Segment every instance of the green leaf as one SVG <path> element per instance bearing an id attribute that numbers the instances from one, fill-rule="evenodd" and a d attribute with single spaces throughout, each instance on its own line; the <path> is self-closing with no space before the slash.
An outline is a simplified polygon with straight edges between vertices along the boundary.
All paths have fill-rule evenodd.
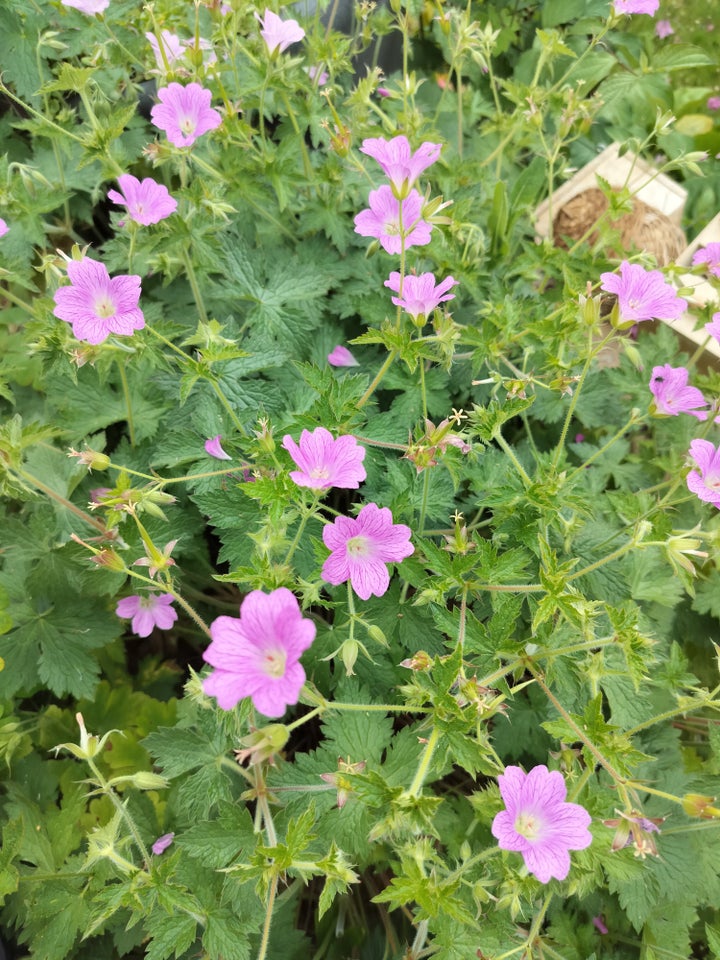
<path id="1" fill-rule="evenodd" d="M 700 47 L 690 44 L 675 43 L 663 45 L 659 51 L 654 55 L 650 66 L 651 72 L 662 73 L 677 70 L 714 65 L 714 59 Z"/>
<path id="2" fill-rule="evenodd" d="M 206 866 L 218 869 L 227 866 L 241 854 L 246 858 L 257 842 L 252 820 L 246 808 L 230 803 L 224 802 L 219 804 L 220 817 L 216 820 L 199 823 L 182 833 L 176 842 L 179 848 L 187 851 L 190 856 L 203 862 Z"/>
<path id="3" fill-rule="evenodd" d="M 152 938 L 146 949 L 145 960 L 165 960 L 172 956 L 179 957 L 195 942 L 197 924 L 193 917 L 175 911 L 171 917 L 156 909 L 147 921 L 147 928 L 152 932 Z"/>
<path id="4" fill-rule="evenodd" d="M 248 924 L 227 909 L 219 909 L 208 914 L 207 923 L 202 939 L 202 944 L 209 958 L 222 958 L 222 960 L 247 960 L 250 956 L 249 928 Z"/>

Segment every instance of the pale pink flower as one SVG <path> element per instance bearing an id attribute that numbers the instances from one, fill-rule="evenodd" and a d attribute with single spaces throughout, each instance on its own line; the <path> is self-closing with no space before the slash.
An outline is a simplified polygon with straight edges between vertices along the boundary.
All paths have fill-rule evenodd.
<path id="1" fill-rule="evenodd" d="M 402 296 L 391 297 L 393 304 L 402 307 L 414 320 L 419 316 L 427 317 L 440 303 L 454 299 L 455 295 L 448 291 L 458 283 L 451 275 L 436 285 L 434 275 L 428 272 L 417 276 L 411 274 L 404 277 L 402 285 Z M 396 271 L 391 273 L 384 285 L 397 293 L 400 289 L 400 273 Z"/>
<path id="2" fill-rule="evenodd" d="M 401 135 L 388 141 L 382 138 L 369 138 L 364 140 L 359 150 L 377 161 L 397 192 L 406 195 L 421 173 L 438 159 L 442 145 L 425 141 L 415 152 L 412 152 L 408 139 Z"/>
<path id="3" fill-rule="evenodd" d="M 501 849 L 521 853 L 527 868 L 541 883 L 548 883 L 550 879 L 565 880 L 570 869 L 569 851 L 585 849 L 592 843 L 592 836 L 588 828 L 591 822 L 590 814 L 580 805 L 566 801 L 567 790 L 562 774 L 556 771 L 549 772 L 545 765 L 538 765 L 527 774 L 518 766 L 508 766 L 498 778 L 498 782 L 505 809 L 496 815 L 491 826 L 491 831 Z"/>
<path id="4" fill-rule="evenodd" d="M 708 110 L 720 110 L 720 96 L 712 96 L 708 98 L 706 105 Z"/>
<path id="5" fill-rule="evenodd" d="M 404 244 L 404 250 L 429 243 L 431 238 L 432 225 L 422 219 L 422 197 L 416 190 L 412 190 L 408 196 L 400 202 L 393 194 L 392 190 L 387 184 L 369 193 L 369 209 L 361 211 L 354 219 L 356 233 L 366 237 L 376 237 L 388 254 L 400 254 Z"/>
<path id="6" fill-rule="evenodd" d="M 158 89 L 158 97 L 162 103 L 154 105 L 151 111 L 151 120 L 156 127 L 166 132 L 169 141 L 178 147 L 191 146 L 199 136 L 221 125 L 222 116 L 210 106 L 212 96 L 211 91 L 194 82 L 185 86 L 173 81 L 166 87 Z"/>
<path id="7" fill-rule="evenodd" d="M 657 38 L 664 39 L 674 34 L 674 30 L 669 20 L 659 20 L 655 26 L 655 31 Z"/>
<path id="8" fill-rule="evenodd" d="M 220 460 L 232 460 L 232 457 L 226 453 L 221 444 L 221 435 L 216 435 L 214 438 L 206 440 L 204 446 L 205 451 L 211 456 Z"/>
<path id="9" fill-rule="evenodd" d="M 659 7 L 659 0 L 614 0 L 614 11 L 615 15 L 626 14 L 646 14 L 654 16 Z"/>
<path id="10" fill-rule="evenodd" d="M 62 4 L 66 7 L 78 9 L 81 12 L 88 15 L 92 15 L 103 12 L 109 6 L 110 0 L 61 0 Z"/>
<path id="11" fill-rule="evenodd" d="M 592 918 L 592 922 L 595 927 L 601 935 L 605 935 L 609 932 L 607 927 L 604 922 L 602 916 L 596 916 Z"/>
<path id="12" fill-rule="evenodd" d="M 358 362 L 349 349 L 339 344 L 328 354 L 327 359 L 328 363 L 332 366 L 341 367 L 346 367 L 359 366 Z"/>
<path id="13" fill-rule="evenodd" d="M 707 270 L 714 276 L 720 278 L 720 242 L 711 242 L 705 247 L 695 252 L 692 261 L 692 265 L 707 264 Z"/>
<path id="14" fill-rule="evenodd" d="M 294 20 L 284 20 L 266 7 L 263 19 L 256 11 L 255 16 L 262 26 L 261 33 L 270 54 L 277 50 L 282 53 L 292 44 L 303 39 L 306 31 Z"/>
<path id="15" fill-rule="evenodd" d="M 128 214 L 132 220 L 142 225 L 149 225 L 154 224 L 174 213 L 177 207 L 177 202 L 169 193 L 166 187 L 148 176 L 141 181 L 129 174 L 123 174 L 118 177 L 118 183 L 122 192 L 112 190 L 108 191 L 108 197 L 113 203 L 126 206 Z"/>
<path id="16" fill-rule="evenodd" d="M 348 580 L 359 597 L 366 601 L 371 595 L 382 596 L 387 590 L 390 582 L 387 564 L 402 561 L 413 553 L 414 549 L 410 541 L 411 529 L 403 524 L 394 524 L 391 512 L 388 508 L 380 508 L 374 503 L 369 503 L 362 508 L 356 518 L 340 516 L 323 528 L 323 541 L 331 553 L 324 563 L 321 575 L 329 584 L 338 585 Z"/>
<path id="17" fill-rule="evenodd" d="M 59 288 L 54 295 L 55 304 L 54 315 L 60 319 L 72 324 L 73 334 L 77 339 L 93 344 L 100 344 L 111 334 L 129 336 L 145 326 L 144 316 L 138 305 L 141 291 L 141 277 L 134 275 L 124 275 L 111 279 L 105 265 L 86 256 L 81 260 L 72 260 L 67 263 L 67 273 L 72 285 Z"/>
<path id="18" fill-rule="evenodd" d="M 649 386 L 655 400 L 655 406 L 658 412 L 671 416 L 676 416 L 682 413 L 688 413 L 702 421 L 706 420 L 708 403 L 702 393 L 698 388 L 687 385 L 689 373 L 685 367 L 674 368 L 669 364 L 653 367 Z"/>
<path id="19" fill-rule="evenodd" d="M 316 627 L 311 620 L 303 618 L 296 597 L 286 588 L 279 588 L 267 594 L 259 590 L 252 591 L 244 599 L 240 609 L 240 618 L 218 617 L 210 626 L 212 640 L 202 657 L 216 669 L 203 681 L 203 691 L 210 696 L 215 696 L 221 709 L 230 710 L 244 697 L 251 697 L 256 710 L 268 717 L 281 717 L 288 706 L 296 703 L 305 680 L 305 672 L 299 661 L 301 654 L 310 647 L 315 637 Z"/>
<path id="20" fill-rule="evenodd" d="M 116 615 L 121 618 L 131 618 L 131 629 L 139 637 L 148 637 L 155 627 L 166 630 L 170 628 L 179 616 L 171 605 L 175 599 L 170 593 L 158 594 L 152 593 L 144 596 L 134 595 L 121 599 L 116 605 Z"/>
<path id="21" fill-rule="evenodd" d="M 600 289 L 616 294 L 619 302 L 620 317 L 623 322 L 637 322 L 651 319 L 674 320 L 681 316 L 687 307 L 687 302 L 678 296 L 672 285 L 665 281 L 664 275 L 658 270 L 647 271 L 639 265 L 623 261 L 620 266 L 620 274 L 608 272 L 601 274 L 602 285 Z"/>
<path id="22" fill-rule="evenodd" d="M 8 225 L 4 219 L 0 218 L 0 237 L 1 237 L 8 233 L 9 229 Z"/>
<path id="23" fill-rule="evenodd" d="M 175 834 L 171 832 L 163 835 L 156 840 L 152 845 L 151 850 L 154 855 L 161 855 L 174 841 Z"/>
<path id="24" fill-rule="evenodd" d="M 158 69 L 164 71 L 183 57 L 185 50 L 185 43 L 179 36 L 167 30 L 160 31 L 160 41 L 154 33 L 148 32 L 145 35 L 151 46 L 154 54 Z"/>
<path id="25" fill-rule="evenodd" d="M 355 437 L 350 435 L 340 436 L 335 440 L 327 429 L 319 427 L 313 431 L 303 430 L 298 445 L 289 434 L 284 436 L 282 445 L 289 453 L 299 470 L 290 472 L 290 477 L 299 486 L 315 489 L 326 489 L 332 487 L 347 489 L 357 489 L 359 485 L 366 477 L 366 472 L 362 462 L 365 456 L 365 448 L 359 445 Z"/>
<path id="26" fill-rule="evenodd" d="M 703 501 L 708 502 L 720 509 L 720 448 L 716 449 L 711 442 L 703 439 L 694 439 L 690 445 L 689 454 L 694 461 L 699 470 L 691 470 L 686 479 L 688 488 Z"/>
<path id="27" fill-rule="evenodd" d="M 713 337 L 720 343 L 720 312 L 714 313 L 711 321 L 704 326 L 705 333 Z"/>
<path id="28" fill-rule="evenodd" d="M 328 72 L 315 65 L 311 65 L 308 69 L 308 74 L 310 79 L 315 82 L 315 85 L 319 87 L 324 86 L 327 82 L 329 78 Z"/>

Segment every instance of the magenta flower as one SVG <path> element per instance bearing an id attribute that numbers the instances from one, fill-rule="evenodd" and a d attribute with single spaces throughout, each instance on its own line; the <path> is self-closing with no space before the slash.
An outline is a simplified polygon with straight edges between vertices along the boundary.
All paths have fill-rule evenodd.
<path id="1" fill-rule="evenodd" d="M 151 850 L 154 855 L 161 855 L 174 841 L 175 834 L 171 832 L 163 835 L 156 840 L 152 845 Z"/>
<path id="2" fill-rule="evenodd" d="M 538 765 L 527 774 L 518 766 L 508 766 L 498 780 L 505 809 L 496 815 L 490 830 L 498 842 L 500 849 L 521 852 L 527 868 L 542 883 L 548 883 L 552 877 L 562 881 L 567 877 L 570 867 L 569 851 L 585 849 L 592 843 L 592 836 L 588 828 L 591 818 L 587 811 L 578 804 L 566 802 L 566 786 L 562 774 L 556 771 L 549 772 L 545 765 Z"/>
<path id="3" fill-rule="evenodd" d="M 658 412 L 671 416 L 676 416 L 682 413 L 688 413 L 703 421 L 707 419 L 707 412 L 708 402 L 698 388 L 687 385 L 689 373 L 685 367 L 674 368 L 668 364 L 654 367 L 649 385 L 651 391 L 655 399 L 655 406 Z"/>
<path id="4" fill-rule="evenodd" d="M 707 109 L 715 111 L 720 109 L 720 96 L 712 96 L 708 98 L 706 105 Z"/>
<path id="5" fill-rule="evenodd" d="M 595 927 L 601 935 L 605 935 L 609 932 L 607 927 L 604 922 L 601 915 L 592 918 L 592 922 Z"/>
<path id="6" fill-rule="evenodd" d="M 151 111 L 151 120 L 156 127 L 166 132 L 169 141 L 178 147 L 191 146 L 199 136 L 221 125 L 222 119 L 220 114 L 210 106 L 212 96 L 211 91 L 194 82 L 185 86 L 173 81 L 166 87 L 158 89 L 158 97 L 161 103 L 154 105 Z"/>
<path id="7" fill-rule="evenodd" d="M 422 219 L 422 197 L 416 190 L 412 190 L 408 196 L 400 202 L 393 194 L 390 186 L 384 185 L 369 194 L 369 209 L 363 210 L 354 219 L 356 232 L 362 236 L 376 237 L 388 254 L 400 254 L 404 244 L 404 250 L 429 243 L 431 238 L 432 225 Z"/>
<path id="8" fill-rule="evenodd" d="M 303 39 L 305 32 L 295 19 L 285 21 L 266 7 L 263 19 L 256 11 L 255 16 L 262 26 L 261 34 L 268 48 L 268 52 L 272 54 L 276 50 L 283 52 L 290 45 Z"/>
<path id="9" fill-rule="evenodd" d="M 699 250 L 693 255 L 692 264 L 697 265 L 703 263 L 707 264 L 707 270 L 714 276 L 720 278 L 720 242 L 712 242 L 705 247 Z"/>
<path id="10" fill-rule="evenodd" d="M 358 362 L 349 349 L 341 345 L 337 345 L 328 355 L 327 360 L 330 365 L 338 367 L 346 367 L 359 366 Z"/>
<path id="11" fill-rule="evenodd" d="M 174 213 L 177 207 L 177 202 L 169 193 L 166 187 L 148 176 L 141 181 L 129 174 L 123 174 L 118 177 L 118 182 L 122 193 L 114 190 L 108 191 L 108 198 L 115 204 L 126 205 L 129 217 L 140 225 L 149 225 L 154 224 Z"/>
<path id="12" fill-rule="evenodd" d="M 655 31 L 657 38 L 664 39 L 674 34 L 674 30 L 669 20 L 659 20 L 655 26 Z"/>
<path id="13" fill-rule="evenodd" d="M 600 278 L 603 282 L 600 289 L 616 294 L 618 298 L 621 321 L 630 323 L 652 319 L 673 320 L 681 316 L 687 307 L 687 302 L 678 296 L 672 285 L 666 282 L 662 273 L 657 270 L 647 271 L 638 265 L 623 261 L 620 266 L 620 275 L 609 272 L 601 274 Z"/>
<path id="14" fill-rule="evenodd" d="M 308 69 L 308 75 L 311 80 L 314 81 L 316 86 L 321 87 L 325 85 L 329 78 L 328 72 L 315 65 L 311 65 Z"/>
<path id="15" fill-rule="evenodd" d="M 1 237 L 8 233 L 9 229 L 8 225 L 4 219 L 0 218 L 0 237 Z"/>
<path id="16" fill-rule="evenodd" d="M 167 30 L 160 31 L 160 41 L 155 34 L 147 31 L 145 35 L 151 46 L 154 54 L 158 69 L 163 72 L 174 63 L 183 57 L 185 50 L 185 45 L 179 36 Z"/>
<path id="17" fill-rule="evenodd" d="M 67 7 L 77 9 L 81 12 L 88 15 L 92 15 L 103 12 L 109 6 L 110 0 L 61 0 L 62 4 Z"/>
<path id="18" fill-rule="evenodd" d="M 289 434 L 284 436 L 282 445 L 289 453 L 299 470 L 290 472 L 290 477 L 299 486 L 315 489 L 326 489 L 332 487 L 347 489 L 357 489 L 359 485 L 366 477 L 366 472 L 362 462 L 365 456 L 365 448 L 359 445 L 354 436 L 346 435 L 334 439 L 329 431 L 321 426 L 311 432 L 303 429 L 298 446 Z"/>
<path id="19" fill-rule="evenodd" d="M 615 15 L 626 14 L 646 14 L 654 16 L 659 7 L 659 0 L 614 0 L 613 8 Z"/>
<path id="20" fill-rule="evenodd" d="M 427 317 L 440 303 L 454 299 L 455 294 L 447 292 L 458 283 L 452 276 L 448 277 L 439 284 L 435 285 L 435 278 L 432 273 L 428 272 L 419 276 L 409 275 L 405 276 L 402 286 L 402 296 L 391 297 L 393 304 L 401 307 L 415 320 L 420 316 Z M 391 273 L 389 279 L 383 284 L 398 294 L 400 289 L 400 273 L 396 271 Z"/>
<path id="21" fill-rule="evenodd" d="M 326 525 L 323 530 L 323 541 L 331 553 L 324 563 L 321 575 L 329 584 L 338 585 L 350 579 L 352 587 L 359 597 L 366 601 L 372 595 L 383 596 L 389 586 L 388 563 L 399 562 L 412 554 L 414 549 L 410 541 L 411 531 L 407 526 L 393 523 L 391 511 L 387 508 L 380 508 L 373 502 L 362 507 L 356 519 L 340 516 L 331 524 Z"/>
<path id="22" fill-rule="evenodd" d="M 55 304 L 54 315 L 60 319 L 72 324 L 73 334 L 77 339 L 93 344 L 100 344 L 111 334 L 131 336 L 135 330 L 142 329 L 145 325 L 144 316 L 138 305 L 140 294 L 140 277 L 135 275 L 124 275 L 111 279 L 105 265 L 86 256 L 80 261 L 70 260 L 66 266 L 71 285 L 58 288 L 54 295 Z"/>
<path id="23" fill-rule="evenodd" d="M 694 439 L 690 445 L 689 454 L 699 469 L 690 472 L 686 479 L 688 488 L 704 502 L 708 502 L 720 509 L 720 448 L 716 449 L 711 442 L 703 439 Z"/>
<path id="24" fill-rule="evenodd" d="M 720 343 L 720 312 L 714 313 L 711 321 L 704 326 L 705 333 L 713 337 Z"/>
<path id="25" fill-rule="evenodd" d="M 221 444 L 221 435 L 216 435 L 214 438 L 206 440 L 204 446 L 205 451 L 211 456 L 220 460 L 232 460 L 232 457 L 225 452 Z"/>
<path id="26" fill-rule="evenodd" d="M 279 588 L 267 594 L 256 589 L 246 596 L 240 608 L 240 618 L 218 617 L 210 626 L 212 641 L 202 657 L 216 669 L 203 681 L 203 691 L 210 696 L 214 696 L 222 709 L 229 710 L 245 697 L 251 697 L 256 710 L 268 717 L 280 717 L 288 706 L 296 703 L 305 678 L 305 672 L 299 661 L 301 654 L 310 647 L 315 637 L 316 627 L 312 621 L 302 617 L 297 598 L 286 588 Z"/>
<path id="27" fill-rule="evenodd" d="M 423 171 L 438 159 L 442 145 L 425 141 L 413 154 L 408 139 L 404 136 L 398 136 L 388 141 L 382 138 L 370 138 L 364 140 L 359 150 L 377 161 L 399 195 L 405 196 Z"/>
<path id="28" fill-rule="evenodd" d="M 152 593 L 145 596 L 134 595 L 121 599 L 116 605 L 116 615 L 121 618 L 131 618 L 131 629 L 139 637 L 148 637 L 155 627 L 166 630 L 177 620 L 178 614 L 171 605 L 174 600 L 173 595 L 168 593 L 160 594 Z"/>

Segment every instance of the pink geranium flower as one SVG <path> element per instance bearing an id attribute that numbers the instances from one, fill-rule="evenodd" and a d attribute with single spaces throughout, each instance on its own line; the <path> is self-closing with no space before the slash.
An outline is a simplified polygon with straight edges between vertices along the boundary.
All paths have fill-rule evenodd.
<path id="1" fill-rule="evenodd" d="M 678 296 L 672 285 L 665 281 L 664 275 L 658 270 L 647 271 L 639 265 L 623 261 L 620 266 L 620 275 L 609 272 L 601 274 L 602 285 L 600 289 L 616 294 L 618 298 L 621 321 L 631 323 L 652 319 L 673 320 L 681 316 L 687 307 L 687 302 Z"/>
<path id="2" fill-rule="evenodd" d="M 694 439 L 690 445 L 689 454 L 699 469 L 691 471 L 686 478 L 688 488 L 703 501 L 711 503 L 720 509 L 720 448 L 716 449 L 711 442 L 703 439 Z"/>
<path id="3" fill-rule="evenodd" d="M 121 599 L 116 605 L 116 615 L 121 618 L 131 618 L 131 629 L 139 637 L 148 637 L 156 626 L 162 629 L 169 629 L 178 618 L 178 614 L 171 605 L 175 598 L 170 593 L 158 594 L 152 593 L 145 596 L 134 595 Z"/>
<path id="4" fill-rule="evenodd" d="M 81 12 L 88 15 L 92 15 L 103 12 L 109 6 L 110 0 L 61 0 L 62 4 L 67 7 L 77 9 Z"/>
<path id="5" fill-rule="evenodd" d="M 156 127 L 165 131 L 170 142 L 179 147 L 191 146 L 199 136 L 221 125 L 222 119 L 220 114 L 210 106 L 212 96 L 211 91 L 194 82 L 185 86 L 173 81 L 166 87 L 158 89 L 158 97 L 161 103 L 154 105 L 151 111 L 151 120 Z"/>
<path id="6" fill-rule="evenodd" d="M 657 38 L 664 39 L 674 34 L 674 30 L 669 20 L 659 20 L 655 26 L 655 31 Z"/>
<path id="7" fill-rule="evenodd" d="M 167 30 L 160 31 L 160 41 L 154 33 L 146 32 L 145 35 L 151 46 L 154 54 L 158 69 L 164 71 L 174 63 L 183 57 L 185 50 L 185 45 L 181 38 L 175 34 Z"/>
<path id="8" fill-rule="evenodd" d="M 339 344 L 328 354 L 327 359 L 330 365 L 338 367 L 344 367 L 359 366 L 358 362 L 349 349 Z"/>
<path id="9" fill-rule="evenodd" d="M 369 194 L 369 209 L 363 210 L 354 219 L 356 232 L 362 236 L 376 237 L 388 254 L 400 254 L 403 247 L 406 250 L 413 246 L 425 245 L 430 242 L 432 225 L 422 219 L 422 197 L 416 190 L 412 190 L 408 196 L 400 202 L 393 194 L 390 186 L 384 185 Z"/>
<path id="10" fill-rule="evenodd" d="M 365 456 L 365 449 L 357 443 L 356 438 L 348 434 L 334 439 L 329 431 L 321 426 L 312 431 L 302 430 L 299 447 L 290 435 L 285 435 L 282 444 L 300 469 L 290 472 L 290 476 L 297 485 L 314 489 L 326 489 L 332 487 L 347 489 L 357 489 L 359 485 L 366 477 L 366 472 L 362 462 Z"/>
<path id="11" fill-rule="evenodd" d="M 100 344 L 111 334 L 131 336 L 135 330 L 142 329 L 146 324 L 139 304 L 141 277 L 134 275 L 124 275 L 111 279 L 105 265 L 86 256 L 81 260 L 70 260 L 66 266 L 71 285 L 59 288 L 54 295 L 55 304 L 54 315 L 72 325 L 74 337 L 92 344 Z"/>
<path id="12" fill-rule="evenodd" d="M 709 110 L 720 110 L 720 96 L 712 96 L 708 98 L 706 105 Z"/>
<path id="13" fill-rule="evenodd" d="M 118 177 L 118 182 L 122 193 L 111 189 L 108 193 L 108 198 L 115 204 L 126 205 L 129 217 L 140 225 L 149 225 L 154 224 L 174 213 L 177 207 L 177 202 L 169 193 L 166 187 L 148 176 L 141 181 L 129 174 L 123 174 Z"/>
<path id="14" fill-rule="evenodd" d="M 434 274 L 427 272 L 419 276 L 409 275 L 405 276 L 402 286 L 402 296 L 391 297 L 393 304 L 402 307 L 414 320 L 419 316 L 427 317 L 440 303 L 454 299 L 455 294 L 447 292 L 458 283 L 451 275 L 436 286 Z M 397 293 L 400 289 L 400 273 L 396 271 L 391 273 L 384 285 Z"/>
<path id="15" fill-rule="evenodd" d="M 175 834 L 171 832 L 163 835 L 156 840 L 152 845 L 151 850 L 154 855 L 161 855 L 174 841 Z"/>
<path id="16" fill-rule="evenodd" d="M 221 444 L 221 435 L 216 435 L 214 438 L 206 440 L 204 446 L 205 451 L 211 456 L 217 459 L 224 460 L 232 460 L 232 457 L 225 452 Z"/>
<path id="17" fill-rule="evenodd" d="M 353 590 L 364 600 L 368 600 L 371 595 L 382 596 L 389 587 L 388 563 L 399 562 L 412 554 L 414 549 L 410 541 L 411 531 L 407 526 L 393 523 L 391 511 L 387 508 L 380 508 L 373 502 L 362 507 L 356 519 L 340 516 L 331 524 L 326 525 L 323 530 L 323 541 L 331 553 L 324 563 L 321 576 L 334 586 L 350 580 Z"/>
<path id="18" fill-rule="evenodd" d="M 675 368 L 668 364 L 653 368 L 649 387 L 655 399 L 655 406 L 658 412 L 671 416 L 676 416 L 682 413 L 688 413 L 702 421 L 706 420 L 708 403 L 702 393 L 698 388 L 686 385 L 690 374 L 685 367 Z"/>
<path id="19" fill-rule="evenodd" d="M 613 8 L 615 15 L 626 14 L 646 14 L 654 16 L 659 7 L 659 0 L 614 0 Z"/>
<path id="20" fill-rule="evenodd" d="M 268 48 L 268 52 L 272 54 L 276 50 L 282 52 L 293 43 L 300 41 L 305 35 L 304 29 L 294 20 L 284 20 L 266 7 L 263 19 L 256 11 L 255 16 L 262 26 L 261 34 Z"/>
<path id="21" fill-rule="evenodd" d="M 707 264 L 707 270 L 714 276 L 720 278 L 720 242 L 711 242 L 705 247 L 699 250 L 693 254 L 692 265 Z"/>
<path id="22" fill-rule="evenodd" d="M 222 709 L 229 710 L 245 697 L 251 697 L 255 708 L 267 717 L 280 717 L 289 705 L 296 704 L 305 678 L 305 672 L 299 661 L 301 654 L 310 647 L 315 637 L 316 627 L 312 621 L 302 617 L 297 598 L 286 588 L 280 588 L 267 594 L 256 589 L 246 596 L 240 608 L 240 618 L 218 617 L 210 626 L 212 641 L 202 657 L 216 669 L 203 681 L 203 691 L 210 696 L 214 696 Z"/>
<path id="23" fill-rule="evenodd" d="M 8 233 L 9 227 L 4 219 L 0 218 L 0 237 L 1 237 Z"/>
<path id="24" fill-rule="evenodd" d="M 556 771 L 549 772 L 545 765 L 538 765 L 527 774 L 518 766 L 510 766 L 497 778 L 505 808 L 494 817 L 491 830 L 501 849 L 521 853 L 527 868 L 542 883 L 548 883 L 552 877 L 561 881 L 567 877 L 570 867 L 569 851 L 585 849 L 592 843 L 592 836 L 588 828 L 592 817 L 578 804 L 566 802 L 566 786 L 562 774 Z"/>
<path id="25" fill-rule="evenodd" d="M 359 150 L 377 161 L 399 195 L 405 196 L 423 171 L 438 159 L 442 145 L 425 141 L 416 151 L 412 152 L 408 139 L 401 135 L 388 141 L 382 138 L 370 138 L 364 140 Z"/>
<path id="26" fill-rule="evenodd" d="M 705 325 L 705 330 L 706 334 L 712 336 L 720 343 L 720 312 L 714 313 L 711 321 Z"/>

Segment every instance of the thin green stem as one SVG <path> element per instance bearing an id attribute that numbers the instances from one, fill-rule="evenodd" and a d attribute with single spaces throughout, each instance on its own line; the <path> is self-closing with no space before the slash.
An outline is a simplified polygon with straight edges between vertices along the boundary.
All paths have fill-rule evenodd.
<path id="1" fill-rule="evenodd" d="M 316 716 L 322 713 L 323 709 L 322 707 L 315 707 L 313 710 L 286 726 L 286 730 L 290 732 L 295 729 L 304 724 Z"/>
<path id="2" fill-rule="evenodd" d="M 110 800 L 114 807 L 129 829 L 138 848 L 144 863 L 148 864 L 150 861 L 149 853 L 134 821 L 127 811 L 126 807 L 120 800 L 115 791 L 107 782 L 92 759 L 87 757 L 87 763 L 101 790 Z"/>
<path id="3" fill-rule="evenodd" d="M 23 479 L 69 511 L 99 532 L 102 536 L 107 536 L 108 532 L 104 524 L 79 508 L 37 478 L 20 468 L 16 470 L 17 475 Z"/>
<path id="4" fill-rule="evenodd" d="M 348 712 L 383 712 L 418 713 L 427 714 L 432 713 L 432 709 L 425 707 L 415 707 L 406 705 L 394 704 L 359 704 L 335 701 L 329 701 L 321 708 L 324 710 L 336 710 Z"/>
<path id="5" fill-rule="evenodd" d="M 33 307 L 28 303 L 18 297 L 9 290 L 8 289 L 0 288 L 0 298 L 5 299 L 24 310 L 32 317 L 35 319 L 40 319 L 39 316 Z"/>
<path id="6" fill-rule="evenodd" d="M 390 368 L 396 356 L 396 352 L 391 350 L 375 377 L 363 395 L 357 403 L 355 408 L 360 409 L 366 404 Z"/>
<path id="7" fill-rule="evenodd" d="M 218 382 L 212 377 L 207 377 L 208 382 L 210 383 L 213 389 L 224 408 L 232 420 L 235 427 L 242 437 L 247 437 L 247 432 L 235 412 L 232 408 L 229 401 L 222 390 Z"/>
<path id="8" fill-rule="evenodd" d="M 66 136 L 84 146 L 84 139 L 80 136 L 73 133 L 65 129 L 23 101 L 15 95 L 4 84 L 0 79 L 0 91 L 24 110 L 36 119 L 51 127 Z"/>
<path id="9" fill-rule="evenodd" d="M 566 481 L 569 482 L 585 470 L 585 468 L 599 458 L 623 436 L 631 427 L 640 423 L 646 418 L 637 416 L 634 410 L 629 419 L 607 442 L 567 476 Z"/>
<path id="10" fill-rule="evenodd" d="M 131 448 L 136 446 L 136 438 L 133 415 L 131 398 L 128 381 L 124 367 L 124 359 L 117 357 L 117 365 L 123 390 L 126 408 L 128 429 Z"/>
<path id="11" fill-rule="evenodd" d="M 321 497 L 321 493 L 316 493 L 309 507 L 304 505 L 300 522 L 294 538 L 285 558 L 284 565 L 288 566 L 299 544 L 307 523 L 310 518 L 315 514 Z"/>
<path id="12" fill-rule="evenodd" d="M 410 796 L 416 797 L 420 794 L 426 776 L 430 767 L 432 758 L 440 738 L 440 729 L 436 726 L 434 726 L 424 748 L 422 757 L 408 792 Z"/>
<path id="13" fill-rule="evenodd" d="M 277 892 L 278 882 L 278 877 L 276 873 L 272 878 L 270 885 L 261 941 L 257 956 L 257 960 L 265 960 L 269 943 L 269 939 L 271 927 L 274 904 Z"/>
<path id="14" fill-rule="evenodd" d="M 527 486 L 531 485 L 532 481 L 517 457 L 514 451 L 503 437 L 499 430 L 497 430 L 494 437 L 499 446 L 501 447 L 513 464 L 521 478 Z"/>
<path id="15" fill-rule="evenodd" d="M 208 318 L 203 299 L 199 287 L 193 264 L 187 249 L 183 249 L 182 256 L 187 278 L 191 288 L 200 319 L 203 323 L 207 323 Z"/>
<path id="16" fill-rule="evenodd" d="M 195 364 L 193 357 L 184 351 L 163 335 L 157 331 L 153 325 L 146 325 L 145 330 L 150 332 L 154 336 L 185 360 Z"/>
<path id="17" fill-rule="evenodd" d="M 591 366 L 592 361 L 596 355 L 597 351 L 592 350 L 592 335 L 589 334 L 588 353 L 580 378 L 572 395 L 559 440 L 554 453 L 552 463 L 553 469 L 557 469 L 559 461 L 565 446 L 566 439 L 577 404 L 579 395 Z M 606 337 L 602 342 L 601 346 L 604 346 L 607 339 Z"/>

